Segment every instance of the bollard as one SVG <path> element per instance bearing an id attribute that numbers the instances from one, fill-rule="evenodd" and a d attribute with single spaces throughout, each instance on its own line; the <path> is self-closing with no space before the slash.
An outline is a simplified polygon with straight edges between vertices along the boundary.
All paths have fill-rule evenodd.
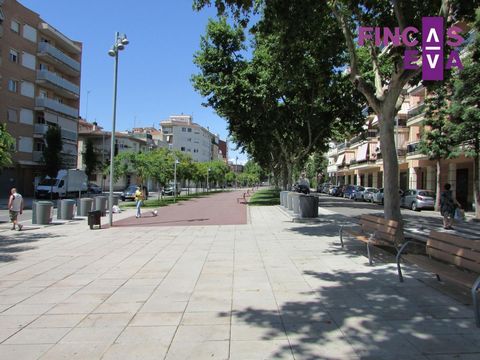
<path id="1" fill-rule="evenodd" d="M 101 216 L 106 216 L 107 202 L 107 197 L 105 196 L 98 196 L 96 197 L 95 198 L 95 210 L 101 212 Z"/>
<path id="2" fill-rule="evenodd" d="M 301 218 L 314 218 L 318 217 L 318 209 L 319 201 L 318 197 L 311 195 L 301 195 L 299 198 L 299 213 Z"/>
<path id="3" fill-rule="evenodd" d="M 36 224 L 44 225 L 49 224 L 52 222 L 53 214 L 53 204 L 49 201 L 38 201 L 36 205 Z"/>
<path id="4" fill-rule="evenodd" d="M 57 210 L 57 217 L 58 219 L 67 220 L 72 220 L 74 217 L 74 209 L 76 202 L 77 201 L 69 199 L 65 199 L 60 201 L 59 202 L 59 207 Z"/>
<path id="5" fill-rule="evenodd" d="M 81 198 L 80 200 L 79 198 L 78 215 L 81 216 L 88 216 L 88 213 L 93 210 L 92 209 L 93 203 L 93 199 L 91 198 Z"/>
<path id="6" fill-rule="evenodd" d="M 300 193 L 293 193 L 292 198 L 292 209 L 294 214 L 300 214 Z"/>

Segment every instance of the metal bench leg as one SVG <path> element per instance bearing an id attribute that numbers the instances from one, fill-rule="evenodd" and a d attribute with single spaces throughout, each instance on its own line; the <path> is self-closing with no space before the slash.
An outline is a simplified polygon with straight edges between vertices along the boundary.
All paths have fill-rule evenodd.
<path id="1" fill-rule="evenodd" d="M 343 247 L 344 249 L 343 234 L 343 225 L 340 225 L 339 230 L 339 235 L 342 249 Z"/>
<path id="2" fill-rule="evenodd" d="M 402 282 L 404 281 L 401 269 L 401 256 L 406 247 L 411 243 L 411 241 L 407 241 L 401 246 L 397 253 L 396 257 L 398 274 L 399 278 L 399 281 Z"/>
<path id="3" fill-rule="evenodd" d="M 436 273 L 436 277 L 439 282 L 441 282 L 441 279 L 439 275 L 437 274 Z"/>
<path id="4" fill-rule="evenodd" d="M 480 278 L 479 276 L 473 285 L 471 291 L 472 295 L 473 305 L 473 309 L 475 314 L 476 326 L 480 328 L 480 303 L 478 291 L 480 287 Z"/>
<path id="5" fill-rule="evenodd" d="M 372 256 L 371 252 L 374 250 L 370 248 L 370 243 L 373 238 L 374 240 L 374 238 L 376 234 L 375 233 L 370 236 L 368 241 L 367 244 L 367 253 L 369 261 L 369 265 L 372 266 L 373 264 L 372 260 Z"/>

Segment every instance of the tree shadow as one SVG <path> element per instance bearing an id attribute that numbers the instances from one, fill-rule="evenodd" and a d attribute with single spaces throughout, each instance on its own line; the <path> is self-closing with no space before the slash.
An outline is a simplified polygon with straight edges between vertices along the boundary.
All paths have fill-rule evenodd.
<path id="1" fill-rule="evenodd" d="M 16 254 L 23 252 L 34 250 L 38 247 L 33 245 L 41 239 L 49 239 L 54 238 L 60 236 L 49 233 L 30 233 L 30 231 L 34 230 L 39 228 L 26 228 L 20 232 L 15 232 L 10 236 L 0 235 L 0 262 L 8 262 L 15 261 L 18 257 Z"/>
<path id="2" fill-rule="evenodd" d="M 296 358 L 312 360 L 317 359 L 348 359 L 352 358 L 381 359 L 427 359 L 423 356 L 442 354 L 480 353 L 478 330 L 475 326 L 472 309 L 450 298 L 442 295 L 436 290 L 413 278 L 427 276 L 422 271 L 408 270 L 408 278 L 405 283 L 399 284 L 392 267 L 371 268 L 371 271 L 364 271 L 360 265 L 357 271 L 348 271 L 322 272 L 307 270 L 303 272 L 304 278 L 314 290 L 310 292 L 299 292 L 297 295 L 307 300 L 287 301 L 277 300 L 279 311 L 250 307 L 232 313 L 241 322 L 263 330 L 262 340 L 269 341 L 287 336 L 290 342 L 278 345 L 271 358 L 280 358 L 292 352 Z M 468 303 L 468 298 L 464 298 L 464 303 Z M 434 278 L 433 274 L 426 278 Z"/>

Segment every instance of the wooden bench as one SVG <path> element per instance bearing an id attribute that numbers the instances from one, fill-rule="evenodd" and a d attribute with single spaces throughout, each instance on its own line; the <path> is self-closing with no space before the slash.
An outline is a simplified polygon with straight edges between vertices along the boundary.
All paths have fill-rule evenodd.
<path id="1" fill-rule="evenodd" d="M 473 302 L 473 306 L 477 327 L 480 327 L 480 310 L 479 306 L 480 288 L 480 240 L 467 239 L 454 235 L 442 232 L 431 231 L 425 245 L 424 243 L 426 255 L 410 254 L 404 254 L 405 249 L 412 243 L 418 243 L 418 241 L 407 241 L 400 249 L 397 255 L 397 265 L 399 280 L 403 282 L 402 272 L 400 262 L 403 259 L 435 274 L 440 282 L 442 277 L 461 286 L 470 288 Z"/>
<path id="2" fill-rule="evenodd" d="M 247 197 L 251 197 L 251 195 L 248 189 L 247 191 L 243 193 L 242 197 L 238 198 L 237 199 L 237 203 L 239 203 L 242 199 L 244 204 L 248 203 L 247 202 Z"/>
<path id="3" fill-rule="evenodd" d="M 366 243 L 369 262 L 372 266 L 371 246 L 373 245 L 391 247 L 397 249 L 396 239 L 398 228 L 398 222 L 393 220 L 387 220 L 378 216 L 368 215 L 361 215 L 359 223 L 361 227 L 361 231 L 359 232 L 340 226 L 339 234 L 342 248 L 344 247 L 343 237 L 343 233 L 347 233 L 360 241 Z"/>

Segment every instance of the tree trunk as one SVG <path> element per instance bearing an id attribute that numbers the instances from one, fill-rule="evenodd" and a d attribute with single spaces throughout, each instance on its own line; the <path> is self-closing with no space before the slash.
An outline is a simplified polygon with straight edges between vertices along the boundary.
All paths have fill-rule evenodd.
<path id="1" fill-rule="evenodd" d="M 289 162 L 287 162 L 287 177 L 288 175 L 287 180 L 288 178 L 287 186 L 287 190 L 291 190 L 293 185 L 293 163 Z"/>
<path id="2" fill-rule="evenodd" d="M 435 207 L 435 211 L 440 211 L 440 195 L 442 190 L 441 183 L 441 159 L 437 159 L 436 162 L 436 194 Z"/>
<path id="3" fill-rule="evenodd" d="M 282 167 L 282 186 L 283 190 L 287 191 L 291 189 L 288 189 L 288 169 L 286 165 L 285 165 L 283 166 Z"/>
<path id="4" fill-rule="evenodd" d="M 476 219 L 480 219 L 480 172 L 479 174 L 480 168 L 480 140 L 478 139 L 477 138 L 475 149 L 475 153 L 473 170 L 474 174 L 473 173 L 474 183 L 474 191 L 475 211 L 475 215 Z"/>
<path id="5" fill-rule="evenodd" d="M 380 140 L 383 163 L 384 185 L 384 218 L 401 222 L 400 202 L 399 191 L 399 168 L 394 136 L 394 117 L 395 111 L 394 104 L 387 106 L 389 104 L 384 104 L 382 108 L 382 114 L 379 114 Z"/>

